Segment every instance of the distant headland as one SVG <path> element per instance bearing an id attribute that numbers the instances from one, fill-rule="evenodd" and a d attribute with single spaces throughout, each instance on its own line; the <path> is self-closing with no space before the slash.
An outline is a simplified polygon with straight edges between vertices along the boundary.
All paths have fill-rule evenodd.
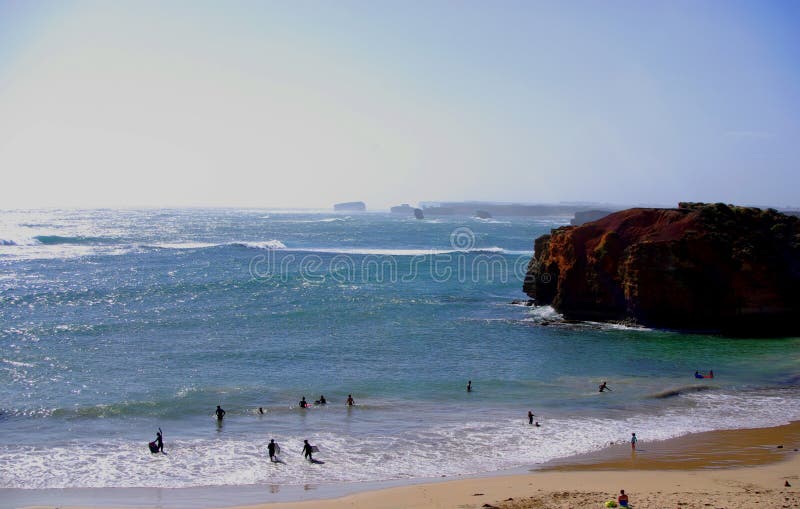
<path id="1" fill-rule="evenodd" d="M 800 333 L 800 222 L 800 218 L 773 210 L 720 204 L 681 203 L 678 208 L 635 208 L 616 212 L 584 225 L 557 228 L 535 240 L 535 254 L 529 265 L 523 289 L 537 304 L 551 305 L 568 319 L 603 321 L 633 321 L 646 326 L 682 330 L 713 331 L 738 335 L 767 336 Z"/>

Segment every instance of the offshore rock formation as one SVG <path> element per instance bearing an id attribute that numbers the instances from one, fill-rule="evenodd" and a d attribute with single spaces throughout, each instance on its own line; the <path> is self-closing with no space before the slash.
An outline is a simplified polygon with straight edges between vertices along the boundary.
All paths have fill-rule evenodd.
<path id="1" fill-rule="evenodd" d="M 730 334 L 763 336 L 800 333 L 800 219 L 769 209 L 746 208 L 719 204 L 681 203 L 677 209 L 627 209 L 581 226 L 561 227 L 535 240 L 535 256 L 530 262 L 523 290 L 540 305 L 550 304 L 568 319 L 607 321 L 628 320 L 652 327 L 683 330 L 716 331 Z"/>
<path id="2" fill-rule="evenodd" d="M 366 203 L 359 201 L 356 202 L 347 202 L 334 204 L 334 211 L 366 211 Z"/>

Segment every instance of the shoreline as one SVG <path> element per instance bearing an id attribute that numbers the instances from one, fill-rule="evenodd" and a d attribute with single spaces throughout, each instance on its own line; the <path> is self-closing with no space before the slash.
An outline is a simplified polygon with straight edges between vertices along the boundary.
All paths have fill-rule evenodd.
<path id="1" fill-rule="evenodd" d="M 63 490 L 38 490 L 41 497 L 29 497 L 25 490 L 5 490 L 3 506 L 16 507 L 233 507 L 240 509 L 304 509 L 313 507 L 322 509 L 367 508 L 374 509 L 402 507 L 426 508 L 451 507 L 478 508 L 485 505 L 515 509 L 546 507 L 581 507 L 600 504 L 623 489 L 630 494 L 632 506 L 643 509 L 651 506 L 642 503 L 651 498 L 661 508 L 671 496 L 687 501 L 681 507 L 708 507 L 698 500 L 731 498 L 725 508 L 748 507 L 767 495 L 786 498 L 794 504 L 782 507 L 800 507 L 798 492 L 800 485 L 800 421 L 777 427 L 703 432 L 656 442 L 639 442 L 639 450 L 632 456 L 628 445 L 613 445 L 601 451 L 553 461 L 523 473 L 518 470 L 450 478 L 297 486 L 260 485 L 166 489 L 131 488 L 80 488 Z M 782 486 L 786 479 L 793 485 L 789 489 Z M 698 499 L 697 506 L 688 501 Z M 85 501 L 91 496 L 92 505 Z"/>

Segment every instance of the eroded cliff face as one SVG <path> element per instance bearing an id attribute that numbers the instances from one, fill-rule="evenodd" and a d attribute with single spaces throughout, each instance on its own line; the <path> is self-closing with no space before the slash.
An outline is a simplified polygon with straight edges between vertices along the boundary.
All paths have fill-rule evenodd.
<path id="1" fill-rule="evenodd" d="M 682 203 L 677 209 L 631 209 L 618 212 L 584 225 L 559 228 L 535 240 L 535 254 L 529 265 L 523 290 L 539 304 L 550 304 L 568 319 L 608 321 L 615 320 L 633 320 L 646 326 L 684 330 L 707 330 L 750 335 L 800 334 L 800 219 L 774 211 L 715 204 Z"/>

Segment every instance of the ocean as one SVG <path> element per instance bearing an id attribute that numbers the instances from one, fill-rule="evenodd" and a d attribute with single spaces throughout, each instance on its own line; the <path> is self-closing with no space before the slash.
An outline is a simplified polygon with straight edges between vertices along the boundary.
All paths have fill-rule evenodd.
<path id="1" fill-rule="evenodd" d="M 597 450 L 637 434 L 641 444 L 700 431 L 771 426 L 800 419 L 800 338 L 751 339 L 675 333 L 611 324 L 565 322 L 553 309 L 520 306 L 522 280 L 535 238 L 569 222 L 569 218 L 440 218 L 421 220 L 391 214 L 255 209 L 183 209 L 175 210 L 45 210 L 0 212 L 0 490 L 67 488 L 339 485 L 485 474 L 540 465 L 548 461 Z M 319 464 L 306 463 L 300 455 L 304 438 L 319 447 Z M 282 464 L 270 464 L 265 451 L 270 438 L 280 443 Z M 146 446 L 162 428 L 166 455 L 152 455 Z M 316 401 L 323 394 L 329 404 L 300 409 L 299 398 Z M 212 416 L 217 404 L 228 412 L 221 424 Z M 693 372 L 712 370 L 716 378 L 696 380 Z M 605 379 L 613 392 L 599 393 L 596 387 Z M 542 427 L 527 424 L 529 409 Z M 344 405 L 350 393 L 357 405 Z"/>

